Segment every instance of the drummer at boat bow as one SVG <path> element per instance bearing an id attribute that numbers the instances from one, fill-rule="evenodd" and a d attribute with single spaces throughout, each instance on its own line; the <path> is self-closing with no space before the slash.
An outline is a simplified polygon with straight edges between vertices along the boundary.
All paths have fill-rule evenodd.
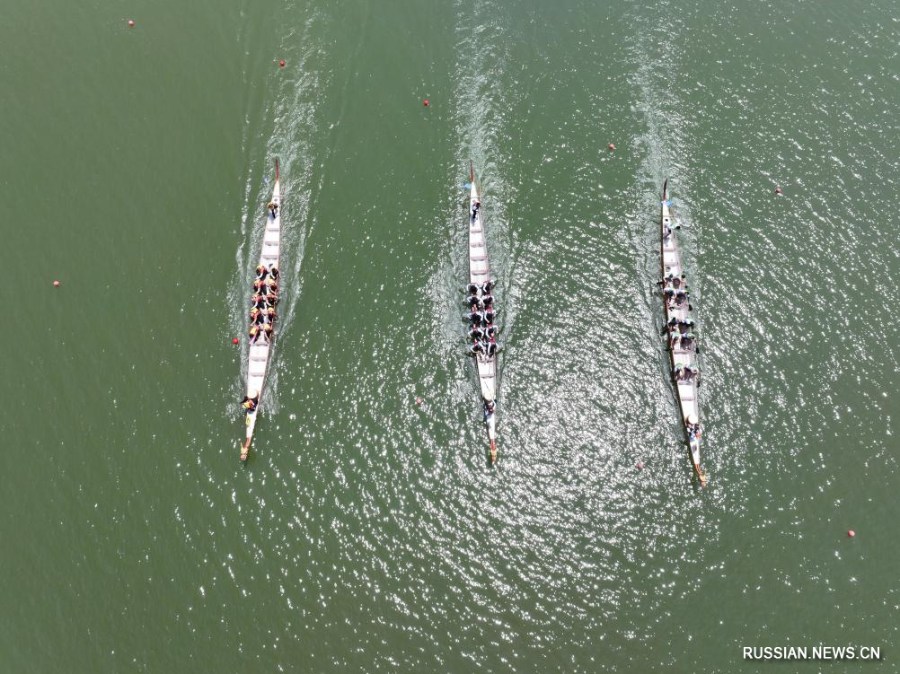
<path id="1" fill-rule="evenodd" d="M 480 201 L 476 201 L 472 207 L 471 212 L 471 218 L 473 221 L 476 217 L 479 211 L 480 207 L 481 206 Z"/>
<path id="2" fill-rule="evenodd" d="M 268 202 L 267 206 L 269 213 L 272 219 L 277 218 L 278 204 L 274 202 Z"/>

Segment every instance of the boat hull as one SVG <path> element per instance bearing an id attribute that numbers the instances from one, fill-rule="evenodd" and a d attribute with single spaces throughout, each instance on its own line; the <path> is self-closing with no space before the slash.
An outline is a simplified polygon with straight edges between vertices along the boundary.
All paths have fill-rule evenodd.
<path id="1" fill-rule="evenodd" d="M 255 411 L 246 414 L 245 440 L 242 445 L 241 459 L 246 460 L 253 437 L 262 402 L 262 398 L 269 360 L 275 339 L 275 329 L 270 340 L 263 336 L 249 345 L 246 393 L 247 397 L 259 396 L 259 402 Z M 280 175 L 276 160 L 276 177 L 270 203 L 276 206 L 273 216 L 267 204 L 265 228 L 258 264 L 266 267 L 279 266 L 281 236 L 281 208 Z"/>
<path id="2" fill-rule="evenodd" d="M 696 351 L 696 341 L 693 349 L 683 349 L 680 344 L 674 345 L 667 330 L 666 336 L 673 382 L 675 386 L 681 415 L 681 420 L 688 438 L 689 453 L 694 471 L 703 485 L 706 481 L 706 477 L 700 465 L 700 438 L 688 434 L 689 419 L 694 418 L 700 424 L 699 375 L 699 363 Z M 681 253 L 674 229 L 668 197 L 666 181 L 663 188 L 660 223 L 661 249 L 661 270 L 663 279 L 670 275 L 680 279 L 684 272 Z M 692 316 L 689 300 L 685 300 L 680 306 L 675 306 L 663 293 L 663 301 L 667 326 L 671 319 L 686 320 Z M 675 377 L 675 368 L 679 365 L 697 368 L 698 374 L 687 380 L 680 380 Z"/>

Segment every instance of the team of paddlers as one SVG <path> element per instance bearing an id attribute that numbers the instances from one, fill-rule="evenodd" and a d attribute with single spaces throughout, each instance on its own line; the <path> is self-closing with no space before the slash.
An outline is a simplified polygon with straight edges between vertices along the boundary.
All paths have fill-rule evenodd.
<path id="1" fill-rule="evenodd" d="M 700 370 L 696 365 L 677 362 L 678 353 L 690 352 L 696 355 L 699 351 L 696 336 L 694 332 L 695 322 L 692 318 L 680 318 L 673 315 L 666 324 L 665 329 L 669 345 L 676 357 L 672 373 L 676 384 L 694 382 L 699 386 L 700 382 Z M 689 302 L 690 292 L 687 285 L 685 273 L 678 276 L 668 273 L 661 282 L 663 295 L 669 311 L 685 309 L 689 312 L 693 309 Z M 698 417 L 692 414 L 684 420 L 690 441 L 700 439 L 701 431 Z M 671 228 L 665 235 L 671 234 Z"/>
<path id="2" fill-rule="evenodd" d="M 275 265 L 266 266 L 261 264 L 256 269 L 255 278 L 253 282 L 253 294 L 251 298 L 249 337 L 251 345 L 259 342 L 270 343 L 274 336 L 274 328 L 277 315 L 279 271 Z M 245 397 L 240 404 L 248 414 L 255 411 L 259 401 L 259 393 Z"/>
<path id="3" fill-rule="evenodd" d="M 494 298 L 491 292 L 495 284 L 494 280 L 489 280 L 481 284 L 470 283 L 466 290 L 468 295 L 466 301 L 469 311 L 467 318 L 470 325 L 468 332 L 468 337 L 471 341 L 468 350 L 469 355 L 484 354 L 488 357 L 493 357 L 500 350 L 496 339 L 499 329 L 493 324 L 498 311 L 494 308 Z"/>

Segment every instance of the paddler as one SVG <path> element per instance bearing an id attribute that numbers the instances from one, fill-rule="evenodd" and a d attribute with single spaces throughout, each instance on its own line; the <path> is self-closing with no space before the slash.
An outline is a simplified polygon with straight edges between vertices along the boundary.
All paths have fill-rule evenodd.
<path id="1" fill-rule="evenodd" d="M 469 355 L 473 356 L 479 353 L 484 353 L 484 346 L 482 341 L 477 341 L 470 345 L 469 346 L 468 351 Z"/>
<path id="2" fill-rule="evenodd" d="M 261 264 L 256 267 L 256 277 L 261 280 L 263 280 L 266 278 L 268 271 L 264 265 Z"/>
<path id="3" fill-rule="evenodd" d="M 268 306 L 273 307 L 277 306 L 278 302 L 278 297 L 276 292 L 270 292 L 265 295 L 265 301 Z"/>
<path id="4" fill-rule="evenodd" d="M 250 311 L 251 325 L 256 325 L 262 322 L 263 316 L 262 312 L 258 307 L 254 306 Z"/>
<path id="5" fill-rule="evenodd" d="M 485 331 L 481 327 L 477 326 L 472 326 L 469 330 L 467 334 L 468 338 L 474 341 L 482 341 L 485 337 Z"/>
<path id="6" fill-rule="evenodd" d="M 499 330 L 496 325 L 489 325 L 484 330 L 485 335 L 489 338 L 494 338 L 498 334 Z"/>
<path id="7" fill-rule="evenodd" d="M 700 439 L 702 431 L 701 431 L 698 418 L 696 414 L 692 413 L 686 417 L 685 422 L 687 431 L 691 440 L 696 439 Z"/>
<path id="8" fill-rule="evenodd" d="M 254 345 L 260 334 L 260 330 L 257 325 L 253 324 L 249 330 L 250 343 Z"/>
<path id="9" fill-rule="evenodd" d="M 272 323 L 265 323 L 262 327 L 263 333 L 268 341 L 271 341 L 273 335 L 274 327 Z"/>
<path id="10" fill-rule="evenodd" d="M 466 303 L 472 311 L 477 308 L 480 308 L 482 301 L 478 296 L 473 294 L 467 297 Z"/>
<path id="11" fill-rule="evenodd" d="M 471 218 L 473 221 L 476 217 L 480 208 L 480 201 L 476 201 L 473 206 L 471 212 Z"/>
<path id="12" fill-rule="evenodd" d="M 496 285 L 496 280 L 490 279 L 486 281 L 481 285 L 481 290 L 483 294 L 490 294 L 492 290 Z"/>
<path id="13" fill-rule="evenodd" d="M 277 216 L 278 204 L 272 201 L 267 204 L 267 208 L 272 219 L 275 219 Z"/>
<path id="14" fill-rule="evenodd" d="M 681 381 L 685 379 L 685 366 L 681 363 L 676 363 L 673 369 L 673 375 L 676 381 Z"/>
<path id="15" fill-rule="evenodd" d="M 468 315 L 468 320 L 471 322 L 473 326 L 479 326 L 485 323 L 484 312 L 476 310 L 472 310 Z"/>
<path id="16" fill-rule="evenodd" d="M 486 324 L 489 325 L 493 322 L 497 312 L 492 308 L 486 308 L 482 313 Z"/>
<path id="17" fill-rule="evenodd" d="M 492 305 L 494 301 L 493 295 L 489 294 L 482 294 L 481 300 L 483 304 L 486 308 Z"/>
<path id="18" fill-rule="evenodd" d="M 279 271 L 276 265 L 274 263 L 270 265 L 269 270 L 269 274 L 273 279 L 277 280 L 279 277 Z"/>
<path id="19" fill-rule="evenodd" d="M 270 275 L 265 282 L 267 291 L 272 292 L 277 292 L 278 288 L 277 280 Z"/>
<path id="20" fill-rule="evenodd" d="M 469 283 L 466 288 L 466 293 L 470 295 L 477 295 L 479 291 L 479 286 L 473 283 Z"/>
<path id="21" fill-rule="evenodd" d="M 273 306 L 269 306 L 265 311 L 265 317 L 268 322 L 274 324 L 276 317 L 276 311 Z"/>
<path id="22" fill-rule="evenodd" d="M 487 342 L 486 349 L 486 353 L 489 358 L 495 356 L 499 348 L 495 338 L 490 338 L 490 341 Z"/>
<path id="23" fill-rule="evenodd" d="M 265 296 L 257 293 L 251 297 L 251 305 L 258 308 L 262 308 L 265 304 L 266 300 L 265 301 Z"/>
<path id="24" fill-rule="evenodd" d="M 260 278 L 256 278 L 253 283 L 253 288 L 255 293 L 261 292 L 266 288 L 264 280 Z"/>
<path id="25" fill-rule="evenodd" d="M 251 396 L 245 396 L 241 402 L 241 406 L 247 414 L 254 412 L 258 406 L 259 398 L 259 393 L 254 391 Z"/>

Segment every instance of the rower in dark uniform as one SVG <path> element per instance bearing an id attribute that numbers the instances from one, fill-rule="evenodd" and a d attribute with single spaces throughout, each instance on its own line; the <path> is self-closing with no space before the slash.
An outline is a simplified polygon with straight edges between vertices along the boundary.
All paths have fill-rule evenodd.
<path id="1" fill-rule="evenodd" d="M 487 342 L 486 349 L 486 353 L 489 358 L 495 356 L 499 348 L 496 339 L 492 338 Z"/>
<path id="2" fill-rule="evenodd" d="M 494 279 L 490 279 L 486 281 L 481 285 L 481 290 L 483 294 L 490 294 L 492 290 L 496 285 L 496 281 Z"/>
<path id="3" fill-rule="evenodd" d="M 263 312 L 258 308 L 254 306 L 250 311 L 250 317 L 251 325 L 257 325 L 263 322 Z"/>
<path id="4" fill-rule="evenodd" d="M 467 337 L 470 339 L 476 341 L 480 341 L 484 339 L 486 335 L 484 329 L 478 326 L 473 326 L 468 330 Z"/>
<path id="5" fill-rule="evenodd" d="M 261 264 L 256 267 L 256 278 L 262 280 L 266 278 L 268 271 L 264 265 Z"/>
<path id="6" fill-rule="evenodd" d="M 479 291 L 479 286 L 473 283 L 469 283 L 466 288 L 466 293 L 470 295 L 477 295 Z"/>
<path id="7" fill-rule="evenodd" d="M 470 345 L 469 346 L 468 351 L 469 355 L 475 355 L 479 353 L 484 353 L 484 346 L 482 341 L 477 341 Z"/>
<path id="8" fill-rule="evenodd" d="M 483 300 L 476 295 L 471 295 L 467 297 L 466 302 L 470 309 L 480 308 Z"/>
<path id="9" fill-rule="evenodd" d="M 493 305 L 494 299 L 491 294 L 483 294 L 481 298 L 482 303 L 485 307 L 489 307 Z"/>
<path id="10" fill-rule="evenodd" d="M 269 275 L 274 279 L 277 281 L 279 277 L 280 272 L 275 264 L 271 264 L 269 268 Z"/>
<path id="11" fill-rule="evenodd" d="M 468 318 L 472 325 L 476 326 L 480 326 L 486 323 L 484 311 L 473 310 L 468 314 Z"/>

